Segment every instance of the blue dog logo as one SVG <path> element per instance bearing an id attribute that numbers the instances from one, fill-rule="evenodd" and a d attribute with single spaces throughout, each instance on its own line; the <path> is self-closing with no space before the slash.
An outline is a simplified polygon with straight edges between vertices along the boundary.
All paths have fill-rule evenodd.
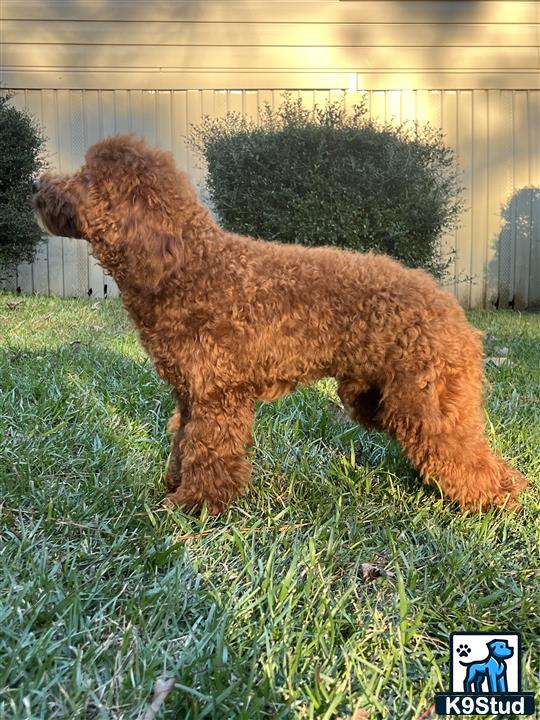
<path id="1" fill-rule="evenodd" d="M 486 680 L 488 685 L 487 692 L 492 693 L 499 693 L 508 692 L 506 659 L 512 657 L 514 651 L 508 644 L 507 640 L 495 639 L 487 643 L 488 655 L 484 660 L 467 663 L 460 660 L 460 664 L 466 667 L 466 673 L 464 681 L 464 693 L 481 694 L 483 685 Z M 458 654 L 462 656 L 469 653 L 464 650 Z"/>
<path id="2" fill-rule="evenodd" d="M 453 632 L 450 641 L 450 691 L 437 693 L 435 699 L 435 710 L 439 716 L 494 716 L 498 717 L 519 716 L 535 716 L 535 701 L 533 692 L 524 692 L 521 688 L 521 637 L 519 632 L 507 632 L 501 630 L 494 632 Z"/>

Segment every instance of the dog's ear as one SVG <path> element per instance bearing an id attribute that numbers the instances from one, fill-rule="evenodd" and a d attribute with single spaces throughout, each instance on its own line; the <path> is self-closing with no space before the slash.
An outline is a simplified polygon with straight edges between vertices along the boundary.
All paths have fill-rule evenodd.
<path id="1" fill-rule="evenodd" d="M 158 292 L 162 287 L 181 267 L 183 256 L 183 243 L 180 229 L 167 228 L 160 218 L 156 217 L 144 207 L 137 205 L 130 209 L 123 224 L 119 245 L 119 249 L 121 257 L 121 268 L 128 284 L 145 292 Z"/>

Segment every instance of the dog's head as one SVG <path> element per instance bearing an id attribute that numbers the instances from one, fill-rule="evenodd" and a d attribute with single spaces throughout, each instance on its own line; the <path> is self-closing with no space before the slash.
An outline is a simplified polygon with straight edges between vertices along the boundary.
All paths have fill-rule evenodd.
<path id="1" fill-rule="evenodd" d="M 502 640 L 494 639 L 488 643 L 488 647 L 492 656 L 498 659 L 505 659 L 513 656 L 513 649 L 508 644 L 506 640 Z"/>
<path id="2" fill-rule="evenodd" d="M 41 225 L 51 234 L 87 239 L 91 244 L 93 253 L 101 264 L 122 284 L 138 287 L 142 290 L 155 291 L 175 272 L 182 260 L 183 243 L 182 230 L 187 209 L 197 207 L 196 195 L 188 177 L 176 169 L 171 153 L 147 147 L 143 141 L 131 135 L 117 135 L 97 143 L 86 152 L 84 165 L 76 172 L 70 175 L 44 174 L 34 185 L 33 205 Z"/>

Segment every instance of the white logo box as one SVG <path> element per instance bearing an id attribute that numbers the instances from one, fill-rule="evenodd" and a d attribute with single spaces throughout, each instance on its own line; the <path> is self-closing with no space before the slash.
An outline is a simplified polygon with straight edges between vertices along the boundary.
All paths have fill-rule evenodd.
<path id="1" fill-rule="evenodd" d="M 458 693 L 464 693 L 464 682 L 468 668 L 463 663 L 482 662 L 489 657 L 488 643 L 494 640 L 503 640 L 513 651 L 512 656 L 504 659 L 507 670 L 507 692 L 516 693 L 521 691 L 520 662 L 520 638 L 519 633 L 506 633 L 453 633 L 451 639 L 451 655 L 450 659 L 451 679 L 451 692 Z M 482 689 L 482 693 L 489 693 L 485 682 Z"/>

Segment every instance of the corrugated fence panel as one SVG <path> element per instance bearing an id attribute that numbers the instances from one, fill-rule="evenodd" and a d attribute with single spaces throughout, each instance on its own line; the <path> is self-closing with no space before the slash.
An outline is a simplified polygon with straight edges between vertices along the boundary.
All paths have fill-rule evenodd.
<path id="1" fill-rule="evenodd" d="M 38 248 L 32 267 L 32 291 L 38 293 L 47 293 L 49 288 L 48 244 L 44 241 Z M 43 116 L 43 93 L 39 90 L 28 90 L 25 95 L 25 101 L 26 109 L 31 116 L 35 118 L 37 122 L 41 124 L 41 120 Z"/>
<path id="2" fill-rule="evenodd" d="M 455 148 L 457 145 L 457 92 L 454 90 L 444 90 L 442 94 L 441 123 L 441 127 L 447 142 L 450 146 Z M 448 282 L 447 287 L 455 293 L 457 293 L 457 265 L 455 251 L 457 244 L 457 233 L 455 229 L 454 231 L 449 231 L 443 235 L 441 243 L 442 249 L 448 262 Z M 408 107 L 411 107 L 411 101 L 407 99 L 406 103 Z M 408 96 L 411 91 L 404 91 L 403 95 Z M 455 170 L 458 170 L 456 162 Z M 405 117 L 409 119 L 409 114 Z"/>
<path id="3" fill-rule="evenodd" d="M 472 91 L 468 90 L 458 93 L 457 112 L 457 156 L 459 169 L 462 174 L 464 190 L 464 209 L 456 237 L 456 287 L 458 300 L 465 306 L 470 304 L 470 285 L 475 279 L 471 278 L 472 231 L 472 220 L 471 216 L 472 204 L 472 183 L 473 179 L 472 158 Z"/>
<path id="4" fill-rule="evenodd" d="M 383 122 L 418 121 L 442 128 L 448 144 L 456 149 L 461 182 L 465 187 L 465 207 L 458 230 L 443 237 L 444 252 L 457 251 L 449 270 L 449 284 L 465 307 L 489 305 L 524 307 L 540 305 L 540 90 L 377 90 L 366 92 L 323 89 L 295 91 L 307 107 L 344 98 L 348 109 L 365 100 L 372 118 Z M 100 138 L 116 132 L 133 132 L 173 152 L 179 165 L 188 171 L 197 185 L 204 179 L 201 164 L 187 140 L 191 125 L 200 123 L 204 115 L 222 116 L 229 111 L 243 112 L 256 120 L 266 102 L 275 108 L 280 102 L 279 90 L 61 90 L 20 90 L 13 99 L 18 107 L 27 109 L 45 128 L 50 166 L 69 173 L 81 164 L 86 148 Z M 3 286 L 27 292 L 38 292 L 69 296 L 91 293 L 95 297 L 118 294 L 118 288 L 89 255 L 86 242 L 64 238 L 51 238 L 40 249 L 33 265 L 20 265 L 16 275 Z"/>
<path id="5" fill-rule="evenodd" d="M 530 193 L 526 190 L 519 192 L 516 198 L 516 238 L 514 303 L 516 308 L 521 309 L 528 307 L 530 257 L 531 239 L 530 235 L 531 229 L 531 202 Z M 529 140 L 527 122 L 528 117 L 527 98 L 527 92 L 518 91 L 514 93 L 514 148 L 515 188 L 527 188 L 529 184 Z"/>
<path id="6" fill-rule="evenodd" d="M 530 157 L 530 167 L 531 177 L 530 181 L 531 191 L 531 270 L 529 280 L 529 305 L 535 307 L 540 307 L 540 92 L 529 94 L 529 119 Z"/>
<path id="7" fill-rule="evenodd" d="M 100 95 L 99 91 L 91 90 L 83 92 L 83 97 L 85 112 L 85 131 L 86 141 L 89 146 L 96 142 L 102 136 L 101 121 L 101 116 Z M 93 297 L 102 298 L 104 295 L 104 274 L 102 268 L 92 256 L 88 253 L 88 284 L 89 292 Z"/>
<path id="8" fill-rule="evenodd" d="M 486 293 L 485 270 L 487 258 L 487 193 L 488 171 L 488 137 L 487 90 L 474 90 L 472 101 L 472 194 L 471 223 L 472 233 L 470 262 L 472 281 L 470 291 L 470 306 L 475 307 L 484 306 L 486 301 Z"/>

